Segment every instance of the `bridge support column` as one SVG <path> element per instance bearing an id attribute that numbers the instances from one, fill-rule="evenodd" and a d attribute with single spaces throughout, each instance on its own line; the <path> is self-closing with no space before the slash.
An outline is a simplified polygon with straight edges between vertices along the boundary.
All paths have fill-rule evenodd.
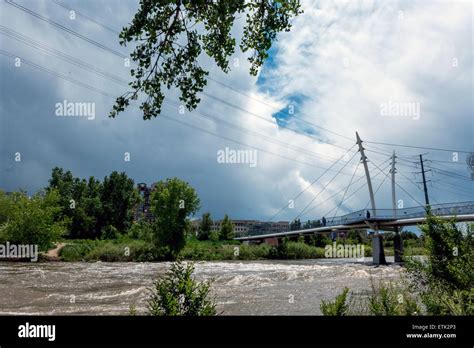
<path id="1" fill-rule="evenodd" d="M 377 233 L 373 235 L 372 240 L 372 250 L 373 264 L 377 265 L 386 264 L 383 245 L 383 235 Z"/>
<path id="2" fill-rule="evenodd" d="M 403 255 L 403 241 L 398 229 L 398 227 L 395 227 L 394 246 L 394 261 L 398 263 L 404 262 L 403 261 L 402 257 Z"/>

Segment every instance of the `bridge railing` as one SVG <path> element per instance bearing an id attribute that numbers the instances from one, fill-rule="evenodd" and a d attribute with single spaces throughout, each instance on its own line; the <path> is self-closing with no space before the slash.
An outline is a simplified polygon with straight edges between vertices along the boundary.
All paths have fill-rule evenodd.
<path id="1" fill-rule="evenodd" d="M 362 222 L 367 220 L 372 221 L 383 221 L 424 217 L 426 214 L 426 210 L 425 206 L 418 206 L 416 207 L 412 207 L 397 209 L 364 209 L 344 215 L 336 217 L 325 217 L 325 224 L 321 221 L 320 227 L 329 226 L 333 226 L 353 224 Z M 446 203 L 429 205 L 433 215 L 441 216 L 452 215 L 474 214 L 474 201 L 470 201 L 466 202 Z M 260 235 L 274 233 L 273 231 L 251 230 L 245 235 L 248 236 Z M 292 229 L 292 231 L 304 229 L 302 228 L 298 229 Z"/>

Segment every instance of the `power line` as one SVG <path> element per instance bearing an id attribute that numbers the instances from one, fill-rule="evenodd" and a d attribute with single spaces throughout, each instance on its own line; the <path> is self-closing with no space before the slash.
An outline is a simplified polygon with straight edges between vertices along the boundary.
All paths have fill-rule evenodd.
<path id="1" fill-rule="evenodd" d="M 287 116 L 292 117 L 294 114 L 287 112 L 282 109 L 270 104 L 240 90 L 211 77 L 208 77 L 208 79 L 220 85 L 236 92 L 248 98 L 258 102 L 268 107 L 273 109 L 279 113 L 283 113 Z M 353 139 L 318 125 L 312 122 L 303 119 L 297 118 L 293 118 L 296 120 L 307 124 L 312 126 L 323 130 L 327 132 L 343 138 L 350 141 L 353 141 Z M 306 113 L 300 113 L 303 115 L 308 116 Z"/>
<path id="2" fill-rule="evenodd" d="M 102 23 L 83 13 L 79 12 L 79 11 L 64 4 L 56 0 L 52 0 L 53 3 L 67 10 L 72 11 L 73 11 L 78 15 L 100 26 L 117 35 L 120 35 L 120 32 Z"/>
<path id="3" fill-rule="evenodd" d="M 346 202 L 350 200 L 354 195 L 362 189 L 366 187 L 367 187 L 367 183 L 363 183 L 346 198 Z M 310 209 L 306 212 L 306 214 L 310 211 L 314 210 L 317 207 L 328 200 L 330 199 L 325 199 L 327 200 L 323 201 Z M 329 216 L 334 209 L 336 209 L 336 207 L 334 207 L 328 212 L 323 216 Z M 355 181 L 354 184 L 359 181 L 363 179 L 365 179 L 365 174 Z M 371 176 L 371 180 L 373 180 L 381 173 L 379 172 L 372 177 Z M 381 166 L 390 159 L 390 157 L 380 164 Z M 384 168 L 383 171 L 387 169 L 392 165 L 390 164 Z M 342 190 L 338 192 L 338 193 L 342 192 Z"/>
<path id="4" fill-rule="evenodd" d="M 339 194 L 343 192 L 345 189 L 346 188 L 342 188 L 342 189 L 333 194 L 324 200 L 320 202 L 306 211 L 302 216 L 306 215 L 311 211 L 322 205 L 324 203 L 335 197 Z M 355 179 L 354 184 L 365 178 L 365 174 L 361 176 L 356 180 Z M 364 182 L 360 188 L 366 185 Z M 331 210 L 331 211 L 335 209 L 335 207 Z M 348 199 L 350 197 L 349 195 Z M 326 215 L 328 215 L 327 213 Z"/>
<path id="5" fill-rule="evenodd" d="M 463 193 L 468 192 L 473 194 L 474 196 L 474 190 L 471 188 L 464 186 L 462 187 L 458 185 L 454 185 L 450 183 L 444 181 L 432 180 L 432 182 L 439 183 L 439 184 L 448 186 L 454 189 L 460 190 L 458 191 Z"/>
<path id="6" fill-rule="evenodd" d="M 60 74 L 23 58 L 21 58 L 25 63 L 48 73 L 52 74 L 57 77 L 64 79 L 70 82 L 112 98 L 116 98 L 112 94 L 108 93 L 77 80 Z M 217 136 L 221 138 L 247 146 L 249 145 L 230 138 L 221 136 L 198 127 L 182 122 L 175 120 L 163 115 L 167 119 L 183 124 L 189 127 L 197 128 L 209 134 Z M 291 160 L 308 165 L 313 165 L 309 163 L 303 162 L 273 153 L 262 149 L 258 150 L 265 152 L 287 159 Z M 0 54 L 1 53 L 14 59 L 18 57 L 5 51 L 0 50 Z M 323 174 L 323 175 L 333 167 L 331 165 Z M 338 173 L 339 174 L 345 166 L 340 169 Z M 341 158 L 342 158 L 346 155 L 344 154 Z M 352 149 L 355 145 L 350 148 Z M 345 164 L 347 165 L 350 161 Z"/>
<path id="7" fill-rule="evenodd" d="M 30 9 L 16 3 L 12 0 L 5 0 L 6 3 L 15 7 L 20 10 L 33 16 L 55 27 L 95 46 L 124 59 L 129 57 L 96 41 L 89 38 L 75 31 L 64 26 L 59 23 L 54 21 L 49 18 L 42 15 Z"/>
<path id="8" fill-rule="evenodd" d="M 34 67 L 38 69 L 51 74 L 57 77 L 68 81 L 72 83 L 83 87 L 90 90 L 94 91 L 103 95 L 112 98 L 116 97 L 112 94 L 104 91 L 77 80 L 43 67 L 26 59 L 17 56 L 5 51 L 1 50 L 0 49 L 0 53 L 13 59 L 19 58 L 26 64 Z M 187 126 L 215 136 L 224 139 L 241 145 L 250 147 L 269 154 L 292 161 L 318 168 L 326 169 L 325 168 L 306 162 L 298 160 L 294 158 L 284 156 L 280 154 L 276 153 L 251 145 L 214 133 L 202 128 L 170 117 L 162 114 L 162 117 L 168 120 L 182 124 Z M 137 105 L 131 104 L 133 107 L 139 108 Z"/>
<path id="9" fill-rule="evenodd" d="M 118 52 L 87 37 L 65 27 L 27 8 L 17 4 L 12 1 L 14 0 L 4 0 L 8 3 L 34 16 L 51 24 L 60 29 L 65 30 L 70 33 L 78 37 L 83 39 L 87 39 L 87 42 L 91 43 L 98 47 L 115 54 L 123 58 L 127 58 L 127 57 Z M 249 111 L 238 106 L 221 99 L 213 95 L 209 94 L 205 92 L 200 92 L 204 95 L 225 104 L 229 106 L 240 110 L 248 114 L 262 119 L 267 122 L 269 122 L 273 125 L 274 123 L 266 118 L 262 116 Z M 305 132 L 299 131 L 289 127 L 283 125 L 279 125 L 279 127 L 284 128 L 291 131 L 316 140 L 322 143 L 325 143 L 332 146 L 344 149 L 344 147 L 339 146 L 323 140 Z M 320 128 L 337 135 L 345 138 L 351 140 L 350 138 L 346 137 L 305 120 L 300 120 L 302 121 L 312 125 L 312 126 Z M 99 25 L 103 25 L 96 21 L 92 21 Z M 217 80 L 211 79 L 215 82 Z M 86 17 L 85 18 L 90 19 Z"/>
<path id="10" fill-rule="evenodd" d="M 314 201 L 334 180 L 347 165 L 357 154 L 359 152 L 355 152 L 354 154 L 349 161 L 347 161 L 344 165 L 333 177 L 330 181 L 326 183 L 326 184 L 318 193 L 303 209 L 293 220 L 295 220 L 297 219 L 305 213 L 305 211 Z"/>
<path id="11" fill-rule="evenodd" d="M 472 178 L 471 180 L 469 177 L 461 175 L 461 174 L 454 172 L 443 170 L 439 168 L 430 166 L 427 165 L 428 168 L 439 174 L 454 178 L 461 179 L 471 182 L 472 182 Z"/>
<path id="12" fill-rule="evenodd" d="M 49 69 L 43 67 L 37 64 L 13 54 L 3 50 L 0 50 L 0 53 L 13 59 L 20 58 L 22 62 L 34 67 L 38 69 L 49 73 L 59 78 L 61 78 L 75 84 L 96 92 L 110 97 L 115 98 L 116 97 L 112 94 L 108 93 L 89 85 L 80 81 L 64 75 L 58 73 Z"/>
<path id="13" fill-rule="evenodd" d="M 350 148 L 338 159 L 327 169 L 320 175 L 308 185 L 301 191 L 292 199 L 293 202 L 297 199 L 305 192 L 324 176 L 331 168 L 337 164 L 340 160 L 344 158 L 347 153 L 348 153 L 354 148 L 355 144 Z M 287 206 L 287 204 L 286 204 L 272 216 L 269 221 L 273 221 L 273 219 L 281 213 Z M 343 167 L 339 170 L 341 170 L 345 167 Z"/>
<path id="14" fill-rule="evenodd" d="M 31 47 L 51 56 L 53 56 L 59 59 L 96 74 L 106 78 L 121 85 L 128 86 L 127 80 L 121 78 L 115 75 L 109 73 L 92 65 L 74 57 L 36 40 L 28 36 L 22 34 L 7 27 L 0 25 L 0 33 L 5 35 L 15 40 Z"/>
<path id="15" fill-rule="evenodd" d="M 460 195 L 471 198 L 472 200 L 472 195 L 467 194 L 462 192 L 458 192 L 452 191 L 449 189 L 436 185 L 436 186 L 438 190 L 443 190 L 450 193 L 457 195 Z M 434 182 L 434 183 L 439 184 L 438 182 Z"/>
<path id="16" fill-rule="evenodd" d="M 457 165 L 461 165 L 465 166 L 467 164 L 458 161 L 458 162 L 451 161 L 447 161 L 437 160 L 431 159 L 432 162 L 441 163 Z"/>
<path id="17" fill-rule="evenodd" d="M 357 165 L 350 180 L 348 186 L 347 184 L 346 190 L 345 190 L 342 198 L 341 201 L 337 207 L 337 209 L 335 215 L 333 217 L 333 221 L 336 215 L 339 210 L 339 209 L 343 202 L 348 190 L 352 183 L 352 181 L 358 168 L 360 164 L 360 160 Z"/>
<path id="18" fill-rule="evenodd" d="M 208 76 L 208 80 L 210 80 L 217 84 L 218 84 L 244 96 L 260 103 L 275 110 L 288 116 L 292 116 L 293 115 L 266 102 L 252 96 L 234 87 L 228 85 L 218 80 Z M 79 15 L 84 18 L 116 34 L 120 34 L 119 32 L 88 16 L 74 9 L 63 4 L 56 0 L 52 0 L 55 4 L 69 10 L 75 11 Z M 335 135 L 343 138 L 350 141 L 353 141 L 353 139 L 333 131 L 328 129 L 309 121 L 302 119 L 295 119 L 297 120 Z M 303 116 L 308 114 L 302 113 Z"/>
<path id="19" fill-rule="evenodd" d="M 4 34 L 16 40 L 57 58 L 101 76 L 111 80 L 124 86 L 128 86 L 127 82 L 119 77 L 97 68 L 74 57 L 68 55 L 60 51 L 50 47 L 6 27 L 0 25 L 0 33 Z M 267 139 L 267 141 L 284 146 L 287 148 L 291 148 L 319 159 L 322 158 L 327 158 L 334 161 L 334 158 L 317 153 L 313 151 L 284 142 L 254 131 L 247 129 L 217 118 L 195 111 L 195 113 L 199 113 L 201 117 L 207 118 L 231 128 L 239 130 L 239 131 L 251 133 L 256 136 Z M 166 103 L 179 107 L 180 105 L 177 101 L 174 103 L 166 99 Z"/>
<path id="20" fill-rule="evenodd" d="M 417 200 L 408 192 L 401 186 L 396 182 L 394 183 L 399 187 L 410 197 L 417 203 L 421 206 L 424 205 L 422 204 Z M 373 161 L 372 163 L 380 172 L 381 170 Z M 382 172 L 382 174 L 384 174 L 387 178 L 388 176 L 388 175 Z"/>
<path id="21" fill-rule="evenodd" d="M 369 141 L 365 141 L 366 143 L 383 145 L 390 146 L 402 147 L 409 148 L 420 149 L 437 151 L 454 152 L 466 153 L 470 153 L 471 151 L 462 150 L 450 149 L 441 148 L 429 147 L 419 146 L 390 143 L 379 142 Z"/>
<path id="22" fill-rule="evenodd" d="M 240 110 L 249 115 L 253 116 L 273 125 L 274 125 L 274 122 L 263 116 L 252 112 L 241 107 L 231 103 L 227 101 L 205 92 L 201 92 L 201 94 L 218 101 L 224 104 L 234 108 Z M 319 142 L 324 143 L 336 147 L 340 149 L 345 149 L 344 147 L 325 141 L 312 135 L 305 132 L 294 129 L 289 127 L 285 125 L 277 125 L 280 127 L 286 129 L 290 131 L 304 136 L 315 140 Z"/>
<path id="23" fill-rule="evenodd" d="M 60 74 L 54 74 L 54 72 L 42 69 L 43 70 L 52 74 L 58 77 L 64 78 L 64 79 L 69 81 L 70 82 L 78 84 L 86 88 L 93 90 L 97 92 L 100 91 L 100 90 L 88 85 L 81 82 Z M 172 120 L 182 124 L 184 124 L 188 126 L 193 127 L 193 125 L 184 123 L 176 120 L 175 119 L 171 119 Z M 40 66 L 36 65 L 35 63 L 29 62 L 30 64 L 31 65 L 35 67 L 40 69 Z M 104 94 L 113 98 L 115 98 L 114 96 L 109 93 L 105 92 L 101 94 Z M 12 4 L 17 7 L 16 5 L 21 6 L 12 2 L 14 1 L 7 1 L 7 3 Z M 210 132 L 206 132 L 210 134 L 216 135 L 217 134 Z M 9 54 L 10 57 L 15 58 L 17 57 L 10 55 Z M 226 139 L 234 142 L 236 142 L 235 141 L 231 139 Z M 374 143 L 376 142 L 371 142 L 367 141 L 367 143 Z M 384 155 L 383 153 L 377 152 L 378 153 L 382 155 Z M 169 119 L 171 118 L 164 116 L 165 118 Z M 448 150 L 444 149 L 447 151 L 455 151 L 453 150 Z M 260 151 L 267 152 L 269 151 L 262 150 Z M 247 146 L 249 146 L 246 144 L 240 143 Z M 351 182 L 354 176 L 354 174 L 351 179 Z M 442 169 L 436 168 L 440 171 Z M 269 152 L 272 154 L 276 155 L 276 154 Z M 1 52 L 8 53 L 4 51 L 3 51 Z M 468 178 L 463 176 L 462 176 L 464 178 Z M 460 152 L 464 152 L 462 151 L 457 151 Z M 432 148 L 428 148 L 426 149 L 430 149 Z M 386 145 L 385 142 L 384 145 Z M 85 87 L 88 86 L 90 87 Z M 329 144 L 332 145 L 334 144 Z M 285 158 L 288 159 L 290 158 Z"/>
<path id="24" fill-rule="evenodd" d="M 120 53 L 101 44 L 67 28 L 58 23 L 51 20 L 27 8 L 13 2 L 13 0 L 4 0 L 9 4 L 14 6 L 40 19 L 82 39 L 123 58 L 128 58 Z M 364 141 L 367 143 L 390 146 L 421 149 L 439 151 L 454 152 L 469 153 L 472 151 L 447 149 L 440 148 L 419 146 L 390 143 L 370 141 Z M 95 20 L 90 17 L 76 11 L 79 14 L 83 17 L 117 34 L 118 32 Z M 215 79 L 209 78 L 211 80 L 226 87 L 230 88 L 235 91 L 258 101 L 260 101 L 248 95 Z M 304 120 L 300 120 L 302 121 L 349 140 L 352 140 L 345 136 L 319 126 Z M 72 10 L 72 9 L 55 0 L 53 0 L 54 3 L 67 9 Z M 269 104 L 265 104 L 268 106 L 277 109 Z M 280 109 L 279 112 L 283 112 Z M 334 146 L 336 145 L 328 143 Z M 382 153 L 378 152 L 381 154 L 386 155 Z"/>
<path id="25" fill-rule="evenodd" d="M 266 106 L 271 108 L 280 113 L 283 113 L 288 116 L 292 116 L 293 115 L 269 103 L 259 99 L 238 89 L 209 76 L 208 79 L 215 83 L 227 88 L 248 98 L 258 102 Z M 455 152 L 470 153 L 470 151 L 446 149 L 439 148 L 408 145 L 389 143 L 370 141 L 364 141 L 367 143 L 391 146 L 396 146 L 410 148 L 433 150 L 440 151 Z M 120 32 L 96 20 L 89 16 L 63 4 L 56 0 L 51 0 L 57 5 L 69 10 L 73 10 L 80 16 L 118 35 Z M 350 141 L 352 141 L 352 139 L 346 136 L 306 120 L 302 119 L 295 119 L 297 120 L 335 135 Z M 371 150 L 371 151 L 382 155 L 386 155 L 388 154 Z M 29 13 L 34 12 L 23 7 L 23 9 Z M 14 4 L 12 0 L 6 0 L 6 1 Z M 206 94 L 208 96 L 215 99 L 214 96 Z M 247 109 L 242 111 L 250 113 Z M 303 115 L 308 116 L 306 113 L 300 113 Z M 319 141 L 324 142 L 320 139 L 316 139 Z M 233 107 L 238 107 L 234 105 L 230 105 Z M 443 162 L 441 161 L 432 160 L 438 162 Z M 307 133 L 303 133 L 304 135 L 308 135 Z M 225 104 L 229 105 L 231 104 L 227 103 Z M 450 161 L 445 163 L 451 163 Z M 335 145 L 330 143 L 329 143 L 331 145 Z"/>
<path id="26" fill-rule="evenodd" d="M 463 173 L 454 169 L 450 168 L 443 164 L 437 164 L 439 165 L 443 167 L 443 168 L 434 167 L 431 165 L 427 165 L 427 167 L 431 167 L 429 168 L 440 170 L 445 172 L 454 174 L 455 175 L 461 176 L 461 177 L 470 179 L 469 177 L 462 175 Z M 448 169 L 445 169 L 446 168 Z"/>
<path id="27" fill-rule="evenodd" d="M 421 188 L 408 178 L 405 174 L 400 171 L 397 171 L 398 174 L 400 174 L 407 179 L 407 181 L 413 185 L 418 189 L 422 191 L 424 191 Z M 430 195 L 430 199 L 431 197 L 436 204 L 441 204 L 435 199 L 434 199 L 433 195 Z"/>

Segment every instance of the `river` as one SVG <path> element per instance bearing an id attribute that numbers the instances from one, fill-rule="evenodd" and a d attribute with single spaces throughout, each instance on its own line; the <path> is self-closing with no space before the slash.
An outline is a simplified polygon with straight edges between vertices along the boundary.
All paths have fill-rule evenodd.
<path id="1" fill-rule="evenodd" d="M 321 314 L 319 307 L 321 299 L 333 299 L 345 286 L 360 293 L 371 288 L 371 280 L 398 280 L 401 267 L 392 263 L 385 266 L 374 267 L 368 257 L 364 262 L 353 262 L 343 259 L 328 259 L 277 261 L 273 260 L 249 261 L 197 262 L 195 275 L 198 280 L 215 279 L 212 288 L 218 306 L 218 312 L 224 315 L 308 315 Z M 0 315 L 128 315 L 130 303 L 135 305 L 139 314 L 144 312 L 148 290 L 155 278 L 169 267 L 169 263 L 115 263 L 97 262 L 93 263 L 77 262 L 24 263 L 0 262 Z M 387 257 L 387 261 L 393 261 L 393 258 Z"/>

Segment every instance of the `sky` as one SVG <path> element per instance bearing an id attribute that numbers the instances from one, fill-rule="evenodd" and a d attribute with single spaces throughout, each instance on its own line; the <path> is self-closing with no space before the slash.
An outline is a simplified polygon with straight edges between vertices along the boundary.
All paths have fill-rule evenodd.
<path id="1" fill-rule="evenodd" d="M 424 154 L 431 204 L 474 200 L 474 186 L 466 160 L 469 151 L 474 151 L 473 26 L 473 2 L 466 1 L 302 1 L 303 14 L 293 20 L 291 31 L 279 34 L 270 51 L 270 55 L 257 76 L 250 76 L 247 56 L 238 49 L 230 59 L 231 71 L 223 74 L 207 56 L 200 57 L 200 65 L 211 72 L 198 109 L 181 114 L 177 91 L 169 91 L 161 116 L 145 121 L 137 108 L 131 107 L 114 119 L 107 117 L 115 98 L 128 90 L 123 84 L 130 80 L 130 68 L 123 61 L 132 48 L 119 46 L 118 31 L 129 23 L 138 7 L 138 1 L 85 0 L 81 1 L 51 0 L 46 1 L 16 0 L 21 9 L 6 2 L 0 2 L 0 188 L 6 191 L 23 189 L 32 194 L 46 186 L 53 167 L 58 166 L 71 171 L 76 176 L 102 178 L 115 170 L 124 171 L 137 183 L 149 183 L 173 177 L 187 181 L 195 188 L 201 200 L 199 215 L 208 210 L 217 219 L 228 213 L 233 219 L 291 220 L 297 217 L 303 220 L 334 216 L 369 207 L 369 195 L 354 133 L 359 132 L 366 152 L 377 208 L 391 209 L 390 156 L 396 151 L 396 201 L 400 208 L 424 204 L 418 155 Z M 57 116 L 57 105 L 65 102 L 86 103 L 95 109 L 95 118 Z M 255 155 L 254 162 L 234 163 L 219 160 L 219 153 L 240 150 Z M 46 53 L 37 42 L 74 59 L 73 64 Z M 244 17 L 236 21 L 233 32 L 240 41 Z M 65 6 L 76 11 L 73 20 Z M 90 43 L 88 39 L 101 44 L 103 48 Z"/>

